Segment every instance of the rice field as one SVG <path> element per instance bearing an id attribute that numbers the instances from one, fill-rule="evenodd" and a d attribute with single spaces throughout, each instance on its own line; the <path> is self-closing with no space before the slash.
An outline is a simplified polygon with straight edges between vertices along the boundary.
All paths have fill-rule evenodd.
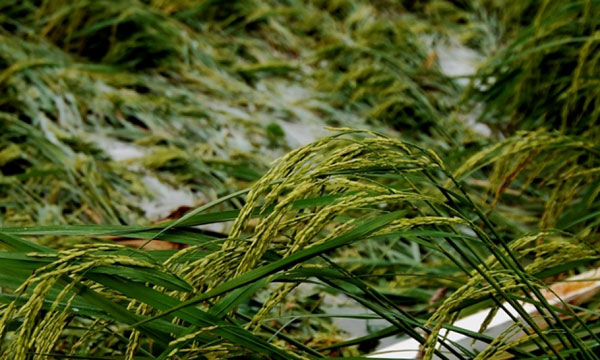
<path id="1" fill-rule="evenodd" d="M 0 359 L 371 359 L 600 359 L 600 347 L 600 71 L 600 1 L 406 0 L 0 0 Z"/>

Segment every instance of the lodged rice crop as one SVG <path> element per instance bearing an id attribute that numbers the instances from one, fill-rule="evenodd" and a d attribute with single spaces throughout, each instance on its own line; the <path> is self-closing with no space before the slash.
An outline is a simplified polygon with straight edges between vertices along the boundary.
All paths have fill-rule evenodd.
<path id="1" fill-rule="evenodd" d="M 268 163 L 289 150 L 313 140 L 316 134 L 295 134 L 300 122 L 321 130 L 324 125 L 367 126 L 384 129 L 388 123 L 407 136 L 432 140 L 442 136 L 446 142 L 458 141 L 463 131 L 458 123 L 445 120 L 457 91 L 453 81 L 443 75 L 435 65 L 426 65 L 427 49 L 402 19 L 403 13 L 389 12 L 383 6 L 364 1 L 331 3 L 233 1 L 225 3 L 208 1 L 155 2 L 102 0 L 98 1 L 8 1 L 0 4 L 0 76 L 2 129 L 11 158 L 2 162 L 4 180 L 0 194 L 6 209 L 3 224 L 69 223 L 141 223 L 148 212 L 133 205 L 151 200 L 154 189 L 138 179 L 147 177 L 193 194 L 193 205 L 212 200 L 256 180 L 267 168 Z M 28 197 L 43 199 L 47 207 L 19 202 L 16 176 L 29 178 Z M 37 136 L 44 141 L 23 143 L 10 124 L 21 123 Z M 76 178 L 93 178 L 97 191 L 76 183 Z M 48 142 L 65 154 L 60 155 L 41 149 Z M 49 194 L 53 191 L 60 195 L 61 203 Z M 50 190 L 49 181 L 63 189 Z M 101 198 L 115 199 L 101 205 Z"/>
<path id="2" fill-rule="evenodd" d="M 484 103 L 481 119 L 505 133 L 513 133 L 516 129 L 535 130 L 540 128 L 557 129 L 563 132 L 578 134 L 592 132 L 595 137 L 599 112 L 599 98 L 596 85 L 598 70 L 598 34 L 600 3 L 594 0 L 561 2 L 545 1 L 540 4 L 534 16 L 502 50 L 488 59 L 479 71 L 478 78 L 469 94 L 470 99 Z"/>
<path id="3" fill-rule="evenodd" d="M 599 296 L 592 294 L 582 302 L 553 304 L 545 297 L 553 283 L 599 266 L 600 165 L 597 120 L 598 0 L 541 1 L 441 0 L 414 1 L 362 0 L 236 0 L 6 1 L 0 5 L 0 359 L 262 359 L 365 358 L 388 343 L 409 337 L 420 344 L 419 359 L 597 359 L 600 345 Z M 446 59 L 467 53 L 483 59 L 465 74 L 450 75 Z M 508 307 L 515 309 L 509 329 L 497 334 L 486 333 L 494 315 Z M 484 309 L 492 309 L 477 333 L 457 326 L 457 320 Z M 447 337 L 449 331 L 461 333 L 484 350 L 455 343 Z"/>

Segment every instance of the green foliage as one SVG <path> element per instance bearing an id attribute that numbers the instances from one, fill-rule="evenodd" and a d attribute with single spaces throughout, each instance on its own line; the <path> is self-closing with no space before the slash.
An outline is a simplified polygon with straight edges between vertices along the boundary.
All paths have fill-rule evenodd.
<path id="1" fill-rule="evenodd" d="M 510 134 L 517 129 L 535 130 L 540 128 L 555 129 L 570 133 L 579 134 L 587 132 L 597 133 L 597 124 L 600 113 L 600 94 L 597 89 L 597 75 L 599 71 L 599 50 L 600 2 L 593 0 L 563 2 L 557 1 L 544 1 L 536 15 L 505 48 L 489 59 L 482 67 L 468 95 L 469 101 L 484 102 L 484 108 L 481 120 L 496 127 L 503 132 Z"/>
<path id="2" fill-rule="evenodd" d="M 45 1 L 38 8 L 36 12 L 32 14 L 32 18 L 41 29 L 42 35 L 66 51 L 96 62 L 121 65 L 136 69 L 150 68 L 168 64 L 180 59 L 183 48 L 183 41 L 180 34 L 183 30 L 160 13 L 152 11 L 135 1 L 118 1 L 104 0 L 102 1 L 83 1 L 69 2 Z"/>
<path id="3" fill-rule="evenodd" d="M 1 151 L 17 139 L 9 133 L 7 119 L 25 122 L 45 139 L 31 144 L 34 148 L 48 142 L 62 149 L 64 157 L 51 159 L 61 171 L 46 178 L 63 188 L 60 198 L 92 198 L 100 196 L 72 181 L 67 186 L 57 174 L 77 173 L 90 178 L 90 171 L 98 171 L 104 197 L 110 195 L 107 186 L 117 190 L 110 204 L 75 200 L 57 204 L 49 186 L 37 183 L 35 196 L 54 206 L 56 217 L 44 220 L 37 205 L 17 206 L 15 182 L 8 182 L 0 193 L 10 212 L 3 220 L 4 224 L 33 224 L 42 222 L 127 223 L 144 221 L 140 209 L 126 204 L 146 202 L 151 196 L 138 179 L 143 176 L 155 178 L 194 193 L 202 193 L 211 200 L 256 180 L 268 163 L 297 145 L 274 140 L 268 125 L 312 121 L 316 126 L 340 124 L 381 129 L 391 124 L 406 136 L 432 142 L 441 134 L 446 142 L 460 142 L 463 126 L 445 118 L 458 94 L 452 81 L 440 73 L 434 63 L 424 67 L 427 51 L 401 18 L 402 13 L 392 14 L 366 1 L 330 3 L 233 1 L 224 3 L 216 1 L 149 2 L 104 0 L 100 1 L 77 1 L 7 2 L 0 5 L 0 80 L 2 125 L 9 138 Z M 42 173 L 43 149 L 30 149 L 28 161 L 18 160 L 21 173 Z M 101 165 L 72 168 L 75 158 L 96 164 L 110 162 L 121 179 L 105 172 Z M 124 145 L 135 150 L 134 159 L 119 160 L 110 150 Z"/>
<path id="4" fill-rule="evenodd" d="M 484 353 L 533 355 L 538 350 L 560 356 L 562 350 L 574 351 L 582 357 L 594 358 L 597 324 L 585 313 L 594 309 L 571 308 L 572 319 L 561 319 L 556 309 L 532 296 L 545 287 L 540 277 L 600 261 L 596 244 L 556 230 L 517 236 L 503 236 L 456 182 L 436 154 L 406 143 L 372 134 L 365 138 L 355 138 L 352 131 L 315 142 L 286 155 L 250 189 L 226 239 L 205 235 L 189 226 L 231 219 L 228 212 L 205 214 L 197 212 L 164 228 L 80 227 L 3 228 L 0 239 L 11 251 L 3 253 L 3 264 L 12 264 L 1 280 L 4 287 L 20 284 L 13 294 L 2 297 L 6 305 L 0 325 L 6 340 L 4 358 L 23 358 L 29 353 L 54 353 L 57 344 L 77 333 L 80 340 L 66 347 L 66 354 L 91 356 L 122 355 L 128 358 L 147 355 L 151 358 L 233 358 L 237 357 L 285 359 L 321 356 L 300 333 L 272 329 L 265 321 L 298 284 L 306 280 L 345 294 L 390 323 L 397 333 L 405 333 L 425 344 L 426 358 L 436 353 L 436 342 L 450 348 L 458 357 L 471 358 L 436 335 L 460 313 L 496 298 L 514 305 L 534 331 L 528 338 L 506 343 L 493 341 Z M 445 273 L 462 280 L 450 286 L 442 277 L 419 285 L 433 290 L 443 284 L 456 290 L 433 312 L 424 314 L 421 306 L 400 308 L 381 288 L 360 277 L 360 270 L 351 272 L 329 259 L 331 253 L 356 243 L 418 244 L 430 253 L 418 266 L 425 274 L 445 263 Z M 16 237 L 47 234 L 96 236 L 106 234 L 141 236 L 173 241 L 193 240 L 194 246 L 167 254 L 126 249 L 116 245 L 83 245 L 57 252 Z M 489 149 L 469 160 L 468 169 L 480 162 L 498 162 L 498 149 L 519 147 L 519 138 Z M 560 136 L 531 134 L 547 147 L 588 147 Z M 522 298 L 549 313 L 546 331 L 522 309 Z M 588 227 L 584 237 L 597 240 L 597 226 Z M 267 296 L 261 304 L 252 303 L 251 297 L 260 292 Z M 425 338 L 413 328 L 424 330 L 431 335 Z M 464 176 L 466 171 L 459 169 L 456 174 Z"/>
<path id="5" fill-rule="evenodd" d="M 553 281 L 600 265 L 600 173 L 598 137 L 598 23 L 600 7 L 598 0 L 534 1 L 245 0 L 9 1 L 0 3 L 0 348 L 0 359 L 96 358 L 139 359 L 297 359 L 345 357 L 361 358 L 375 349 L 378 341 L 400 335 L 420 342 L 424 359 L 599 359 L 598 294 L 582 305 L 551 306 L 541 293 Z M 516 339 L 506 332 L 494 337 L 461 330 L 486 346 L 481 353 L 455 345 L 444 336 L 458 318 L 486 307 L 498 311 L 504 302 L 515 308 L 521 319 L 513 327 L 527 333 Z M 466 91 L 440 68 L 444 55 L 435 44 L 448 38 L 487 56 Z M 160 185 L 189 193 L 196 208 L 160 222 L 145 217 L 142 205 L 160 196 Z M 336 323 L 338 318 L 385 324 L 351 340 Z M 327 298 L 346 298 L 360 309 L 330 311 Z M 325 125 L 343 126 L 325 137 L 313 130 Z M 492 128 L 488 137 L 475 132 L 479 120 Z M 165 250 L 152 250 L 155 239 L 177 245 Z M 114 240 L 135 242 L 137 249 L 116 244 Z M 526 305 L 534 305 L 538 314 L 525 312 Z"/>

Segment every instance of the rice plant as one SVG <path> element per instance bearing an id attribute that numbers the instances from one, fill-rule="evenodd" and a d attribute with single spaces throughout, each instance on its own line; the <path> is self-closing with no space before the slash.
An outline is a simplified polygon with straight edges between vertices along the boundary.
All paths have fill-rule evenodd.
<path id="1" fill-rule="evenodd" d="M 596 133 L 598 114 L 598 94 L 596 85 L 598 70 L 598 25 L 600 3 L 593 1 L 541 2 L 534 17 L 503 50 L 489 59 L 481 69 L 477 81 L 473 83 L 469 101 L 482 101 L 485 106 L 480 118 L 505 133 L 512 133 L 518 129 L 534 130 L 539 128 L 558 129 L 564 132 L 579 134 L 589 132 Z"/>
<path id="2" fill-rule="evenodd" d="M 451 81 L 432 66 L 425 66 L 425 48 L 399 18 L 367 2 L 347 2 L 338 6 L 315 3 L 234 1 L 225 7 L 219 2 L 178 2 L 102 1 L 79 1 L 7 2 L 0 4 L 0 58 L 3 119 L 20 119 L 72 156 L 88 157 L 106 164 L 105 153 L 118 164 L 123 179 L 119 185 L 112 184 L 124 198 L 115 200 L 116 205 L 144 201 L 152 191 L 136 180 L 145 175 L 198 195 L 195 204 L 209 201 L 255 181 L 275 158 L 314 139 L 311 133 L 293 138 L 298 121 L 320 128 L 325 124 L 378 128 L 389 122 L 407 136 L 432 141 L 441 133 L 447 142 L 460 141 L 461 125 L 445 120 L 457 91 Z M 85 201 L 91 209 L 85 210 L 77 202 L 58 207 L 57 222 L 143 223 L 144 210 L 128 205 L 117 211 Z M 39 223 L 38 210 L 9 206 L 16 217 L 5 217 L 5 224 Z M 280 132 L 285 141 L 268 140 L 270 125 L 289 130 Z M 126 147 L 132 158 L 122 159 L 113 155 L 112 147 Z M 13 187 L 7 186 L 4 198 L 13 205 Z M 337 60 L 327 59 L 329 52 L 344 48 Z M 66 161 L 61 161 L 60 171 L 73 172 Z M 43 197 L 51 190 L 41 185 L 37 196 Z M 348 66 L 353 67 L 344 78 L 337 78 Z M 75 187 L 88 198 L 98 196 Z M 387 34 L 394 34 L 393 42 L 388 45 Z M 343 44 L 348 35 L 354 44 Z M 83 211 L 91 214 L 70 216 Z M 33 169 L 22 167 L 23 174 Z M 365 86 L 350 85 L 358 81 Z"/>
<path id="3" fill-rule="evenodd" d="M 55 226 L 32 228 L 3 228 L 2 243 L 13 251 L 3 252 L 8 269 L 1 285 L 14 288 L 14 294 L 5 294 L 2 322 L 5 358 L 24 358 L 33 354 L 54 354 L 59 343 L 66 348 L 64 354 L 98 356 L 121 354 L 127 358 L 140 356 L 164 358 L 223 358 L 236 357 L 301 358 L 320 357 L 326 354 L 290 329 L 291 336 L 264 323 L 266 318 L 276 318 L 276 308 L 302 281 L 345 294 L 391 324 L 381 336 L 400 333 L 419 339 L 427 356 L 470 358 L 476 355 L 446 343 L 440 332 L 463 312 L 505 301 L 520 309 L 523 301 L 534 304 L 544 316 L 540 319 L 521 313 L 528 336 L 511 341 L 473 338 L 491 343 L 483 354 L 508 354 L 529 357 L 548 352 L 559 358 L 570 356 L 596 358 L 598 328 L 593 309 L 567 307 L 566 318 L 540 295 L 544 278 L 599 261 L 593 225 L 583 237 L 558 229 L 507 236 L 500 233 L 435 153 L 407 143 L 376 135 L 355 139 L 351 130 L 288 153 L 248 191 L 241 210 L 207 213 L 208 206 L 161 227 L 89 227 Z M 456 290 L 428 314 L 422 307 L 401 307 L 379 286 L 331 260 L 338 250 L 358 242 L 418 244 L 428 254 L 421 260 L 423 275 L 433 275 L 441 269 L 456 280 L 449 285 Z M 79 236 L 121 235 L 130 237 L 184 242 L 193 246 L 179 251 L 146 252 L 109 244 L 82 245 L 58 252 L 21 237 L 42 235 Z M 227 237 L 204 234 L 191 226 L 235 219 Z M 449 281 L 441 277 L 436 280 L 416 281 L 423 289 L 439 287 Z M 468 163 L 480 161 L 495 148 L 478 155 Z M 251 297 L 260 293 L 265 300 L 261 303 L 252 302 Z M 399 274 L 395 281 L 411 281 Z"/>
<path id="4" fill-rule="evenodd" d="M 264 359 L 363 358 L 396 354 L 377 353 L 386 344 L 407 338 L 419 345 L 417 359 L 598 359 L 600 351 L 599 295 L 592 293 L 567 302 L 555 297 L 556 283 L 597 268 L 600 262 L 600 151 L 597 128 L 597 0 L 523 2 L 491 1 L 243 0 L 7 1 L 0 3 L 0 359 Z M 444 71 L 437 41 L 450 41 L 485 58 L 466 87 Z M 460 320 L 487 308 L 489 312 L 476 331 L 461 327 Z M 490 331 L 496 313 L 509 313 L 510 325 L 496 334 Z M 332 305 L 332 299 L 345 299 L 353 308 Z M 459 333 L 467 340 L 455 342 L 450 334 Z"/>

